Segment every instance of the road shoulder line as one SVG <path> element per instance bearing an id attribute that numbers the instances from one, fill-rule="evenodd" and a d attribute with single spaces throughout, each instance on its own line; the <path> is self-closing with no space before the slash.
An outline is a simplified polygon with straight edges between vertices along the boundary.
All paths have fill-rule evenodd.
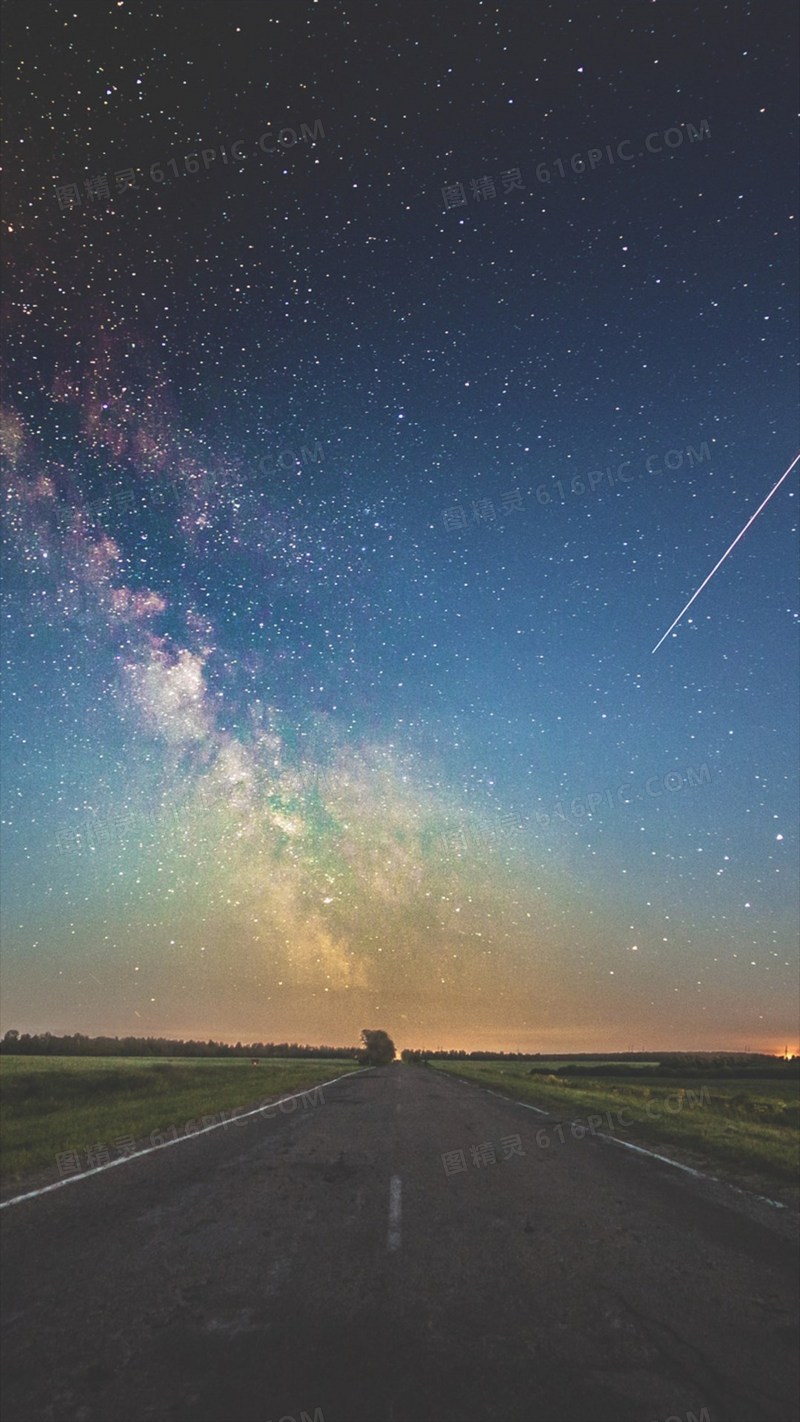
<path id="1" fill-rule="evenodd" d="M 605 1133 L 597 1132 L 596 1137 L 610 1144 L 619 1146 L 663 1163 L 698 1179 L 734 1192 L 750 1200 L 757 1201 L 774 1209 L 791 1210 L 785 1202 L 775 1200 L 705 1173 L 687 1165 L 633 1143 Z M 554 1111 L 536 1107 L 512 1096 L 486 1087 L 470 1078 L 450 1078 L 462 1081 L 466 1085 L 473 1085 L 479 1090 L 515 1105 L 543 1115 L 557 1115 Z M 578 1123 L 564 1119 L 570 1127 Z"/>
<path id="2" fill-rule="evenodd" d="M 0 1210 L 25 1201 L 36 1198 L 103 1172 L 126 1164 L 136 1159 L 167 1148 L 193 1140 L 211 1131 L 227 1127 L 233 1123 L 229 1120 L 215 1123 L 191 1134 L 138 1150 L 132 1153 L 75 1175 L 0 1202 Z M 236 1123 L 287 1101 L 299 1099 L 313 1091 L 332 1085 L 339 1081 L 346 1080 L 374 1069 L 365 1067 L 325 1082 L 312 1083 L 302 1091 L 256 1107 L 235 1118 Z"/>

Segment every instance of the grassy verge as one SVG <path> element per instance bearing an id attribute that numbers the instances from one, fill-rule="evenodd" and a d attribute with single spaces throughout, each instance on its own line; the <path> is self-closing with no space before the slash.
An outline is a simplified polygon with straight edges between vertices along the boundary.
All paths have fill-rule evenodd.
<path id="1" fill-rule="evenodd" d="M 658 1079 L 648 1075 L 647 1082 L 558 1078 L 551 1076 L 531 1076 L 529 1064 L 430 1062 L 433 1067 L 496 1089 L 595 1131 L 614 1135 L 654 1150 L 746 1188 L 796 1206 L 800 1200 L 800 1152 L 798 1146 L 798 1081 L 754 1080 Z"/>
<path id="2" fill-rule="evenodd" d="M 133 1148 L 189 1134 L 213 1120 L 227 1119 L 231 1112 L 329 1080 L 357 1068 L 345 1059 L 263 1059 L 256 1068 L 243 1060 L 191 1059 L 33 1057 L 0 1057 L 0 1183 L 17 1185 L 35 1172 L 46 1171 L 55 1180 L 129 1153 Z"/>

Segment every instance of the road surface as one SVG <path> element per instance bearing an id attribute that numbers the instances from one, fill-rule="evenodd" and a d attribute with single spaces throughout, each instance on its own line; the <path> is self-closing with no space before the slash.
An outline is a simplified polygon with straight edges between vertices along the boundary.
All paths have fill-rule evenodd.
<path id="1" fill-rule="evenodd" d="M 345 1422 L 690 1422 L 797 1422 L 797 1244 L 793 1216 L 766 1206 L 753 1218 L 745 1199 L 589 1135 L 578 1141 L 558 1120 L 430 1070 L 396 1064 L 338 1080 L 317 1100 L 207 1133 L 2 1211 L 3 1422 L 280 1422 L 281 1418 Z"/>

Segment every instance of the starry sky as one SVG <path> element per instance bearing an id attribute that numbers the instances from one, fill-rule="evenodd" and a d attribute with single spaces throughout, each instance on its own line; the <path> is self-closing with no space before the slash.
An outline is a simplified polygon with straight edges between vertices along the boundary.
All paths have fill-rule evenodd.
<path id="1" fill-rule="evenodd" d="M 797 454 L 794 5 L 652 0 L 629 3 L 325 0 L 14 3 L 7 7 L 3 453 L 3 1029 L 354 1043 L 363 1026 L 383 1026 L 400 1046 L 567 1050 L 798 1048 L 797 468 L 657 652 L 651 649 Z"/>

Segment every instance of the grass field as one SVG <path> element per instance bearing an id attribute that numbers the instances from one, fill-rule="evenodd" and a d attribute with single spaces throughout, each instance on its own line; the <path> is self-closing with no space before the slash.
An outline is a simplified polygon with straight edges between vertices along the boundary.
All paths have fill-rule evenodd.
<path id="1" fill-rule="evenodd" d="M 262 1059 L 255 1068 L 248 1060 L 201 1058 L 93 1058 L 1 1055 L 0 1066 L 0 1184 L 16 1185 L 37 1172 L 45 1172 L 55 1180 L 127 1154 L 132 1148 L 186 1135 L 226 1113 L 318 1084 L 356 1069 L 356 1063 L 341 1059 Z"/>
<path id="2" fill-rule="evenodd" d="M 570 1122 L 581 1122 L 584 1128 L 624 1138 L 751 1190 L 797 1205 L 800 1198 L 800 1102 L 797 1081 L 732 1079 L 716 1081 L 698 1077 L 691 1079 L 650 1077 L 641 1084 L 627 1080 L 530 1076 L 530 1068 L 543 1063 L 452 1062 L 430 1061 L 431 1067 L 471 1080 L 547 1110 Z M 558 1139 L 551 1128 L 548 1139 L 554 1145 Z M 592 1126 L 589 1118 L 602 1118 Z"/>

